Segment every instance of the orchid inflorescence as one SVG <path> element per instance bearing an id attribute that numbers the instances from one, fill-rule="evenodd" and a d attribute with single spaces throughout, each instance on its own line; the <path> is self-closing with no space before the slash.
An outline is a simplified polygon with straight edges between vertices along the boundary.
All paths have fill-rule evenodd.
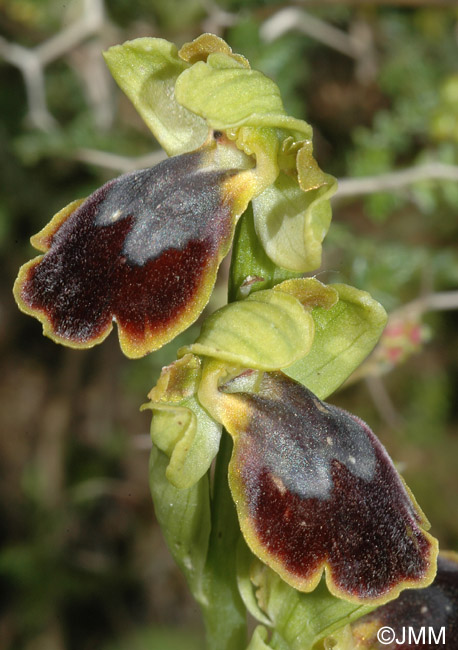
<path id="1" fill-rule="evenodd" d="M 309 648 L 381 604 L 396 598 L 403 589 L 427 587 L 436 574 L 437 541 L 427 533 L 428 523 L 380 442 L 361 419 L 323 401 L 360 365 L 378 341 L 386 322 L 385 310 L 365 292 L 343 284 L 325 285 L 313 277 L 301 277 L 321 265 L 321 245 L 331 222 L 330 198 L 336 189 L 336 179 L 321 171 L 313 156 L 310 125 L 285 114 L 278 87 L 215 35 L 205 34 L 180 49 L 160 38 L 141 38 L 109 49 L 104 56 L 112 74 L 170 157 L 152 168 L 125 174 L 61 210 L 31 242 L 43 254 L 23 266 L 14 289 L 19 308 L 42 321 L 44 333 L 57 342 L 76 348 L 89 348 L 105 339 L 116 321 L 121 348 L 128 357 L 137 358 L 154 351 L 177 336 L 197 319 L 210 298 L 220 263 L 233 245 L 229 303 L 205 319 L 196 342 L 179 350 L 177 360 L 165 367 L 144 408 L 152 410 L 151 488 L 157 516 L 170 547 L 205 615 L 211 648 L 242 648 L 243 625 L 237 613 L 243 607 L 273 632 L 272 638 L 259 626 L 248 648 Z M 224 487 L 218 465 L 222 442 L 228 440 L 228 432 L 233 444 L 227 475 L 238 518 L 237 530 L 229 532 L 232 504 L 223 505 Z M 231 559 L 217 554 L 226 532 L 234 543 Z M 295 610 L 302 616 L 302 627 L 293 634 L 285 624 Z M 235 569 L 215 577 L 215 557 Z M 218 520 L 227 512 L 227 532 Z M 291 602 L 282 614 L 279 602 Z M 210 472 L 216 456 L 217 470 Z"/>

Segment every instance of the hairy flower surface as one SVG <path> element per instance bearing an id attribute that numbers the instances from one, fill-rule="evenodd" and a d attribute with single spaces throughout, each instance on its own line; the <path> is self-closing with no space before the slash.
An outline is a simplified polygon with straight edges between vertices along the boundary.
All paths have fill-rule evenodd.
<path id="1" fill-rule="evenodd" d="M 343 410 L 322 402 L 306 388 L 280 372 L 261 374 L 248 370 L 215 390 L 215 375 L 209 375 L 209 385 L 204 385 L 200 392 L 202 402 L 214 417 L 222 423 L 233 437 L 234 447 L 229 473 L 229 480 L 243 534 L 252 551 L 292 586 L 302 591 L 312 591 L 317 585 L 325 568 L 328 588 L 336 596 L 359 602 L 381 603 L 393 598 L 407 586 L 423 587 L 434 578 L 437 542 L 425 531 L 429 526 L 379 441 L 364 422 Z"/>
<path id="2" fill-rule="evenodd" d="M 214 284 L 219 263 L 229 248 L 243 193 L 238 184 L 245 171 L 218 168 L 219 142 L 211 142 L 199 151 L 170 158 L 153 168 L 130 173 L 107 183 L 83 202 L 75 202 L 57 214 L 49 225 L 31 240 L 34 246 L 45 253 L 22 267 L 14 290 L 20 307 L 43 322 L 45 333 L 55 340 L 73 347 L 89 347 L 103 340 L 111 332 L 113 319 L 117 322 L 122 349 L 129 357 L 139 357 L 163 345 L 195 320 L 207 302 Z"/>
<path id="3" fill-rule="evenodd" d="M 437 650 L 440 646 L 452 650 L 458 650 L 458 554 L 451 552 L 441 553 L 438 558 L 436 577 L 431 585 L 421 590 L 404 590 L 399 598 L 384 605 L 373 612 L 364 616 L 347 628 L 335 635 L 332 646 L 339 650 L 381 650 L 385 647 L 389 650 Z M 388 627 L 388 636 L 380 637 L 387 642 L 383 644 L 377 639 L 378 630 Z"/>

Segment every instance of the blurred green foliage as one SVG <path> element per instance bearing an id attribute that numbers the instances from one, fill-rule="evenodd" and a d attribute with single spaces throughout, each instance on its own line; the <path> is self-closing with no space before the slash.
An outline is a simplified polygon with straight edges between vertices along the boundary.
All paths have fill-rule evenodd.
<path id="1" fill-rule="evenodd" d="M 23 79 L 19 70 L 0 58 L 0 249 L 2 256 L 0 339 L 3 372 L 0 377 L 2 432 L 0 454 L 1 523 L 0 528 L 0 637 L 11 650 L 175 650 L 201 647 L 199 616 L 154 524 L 147 482 L 147 449 L 148 416 L 137 412 L 163 365 L 172 361 L 176 348 L 196 338 L 197 326 L 153 356 L 134 362 L 122 358 L 114 339 L 89 352 L 67 352 L 42 338 L 40 325 L 19 314 L 11 299 L 11 287 L 18 268 L 30 255 L 29 236 L 38 231 L 61 206 L 94 190 L 118 171 L 82 161 L 79 152 L 85 148 L 129 157 L 147 154 L 157 145 L 132 108 L 110 81 L 105 100 L 105 123 L 90 91 L 90 48 L 104 49 L 111 44 L 144 35 L 162 36 L 180 44 L 209 28 L 218 29 L 231 45 L 279 84 L 287 111 L 314 124 L 316 156 L 325 171 L 347 178 L 375 175 L 430 161 L 458 164 L 458 79 L 456 71 L 457 9 L 378 7 L 374 4 L 357 7 L 340 3 L 307 9 L 315 16 L 354 36 L 362 24 L 375 56 L 374 70 L 362 74 L 357 61 L 294 29 L 268 44 L 261 35 L 262 22 L 289 5 L 265 0 L 223 0 L 214 4 L 196 0 L 106 0 L 104 28 L 45 67 L 46 102 L 56 125 L 45 132 L 31 125 Z M 345 282 L 369 291 L 391 312 L 427 293 L 456 291 L 458 282 L 458 183 L 428 179 L 399 189 L 337 200 L 319 279 Z M 368 421 L 398 463 L 443 546 L 458 548 L 458 519 L 456 510 L 458 437 L 456 395 L 458 378 L 457 311 L 445 310 L 423 315 L 431 331 L 431 341 L 415 356 L 383 378 L 383 387 L 398 417 L 395 426 L 363 381 L 340 392 L 334 399 Z M 76 21 L 84 4 L 78 0 L 0 0 L 0 29 L 6 41 L 33 48 Z M 221 281 L 211 308 L 221 305 L 225 294 Z"/>

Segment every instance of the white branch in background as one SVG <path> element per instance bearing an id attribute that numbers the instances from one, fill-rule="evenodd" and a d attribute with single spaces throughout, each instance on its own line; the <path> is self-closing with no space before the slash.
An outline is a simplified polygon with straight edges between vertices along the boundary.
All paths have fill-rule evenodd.
<path id="1" fill-rule="evenodd" d="M 298 31 L 351 58 L 357 58 L 361 55 L 355 39 L 345 32 L 314 16 L 302 9 L 297 7 L 289 7 L 280 10 L 273 15 L 264 22 L 260 29 L 261 38 L 266 42 L 270 42 L 290 31 Z"/>
<path id="2" fill-rule="evenodd" d="M 378 192 L 388 191 L 401 188 L 417 182 L 431 180 L 445 180 L 458 181 L 458 166 L 437 162 L 431 162 L 392 172 L 368 177 L 347 179 L 347 178 L 340 179 L 338 183 L 338 189 L 335 195 L 336 200 L 345 197 L 363 195 Z"/>
<path id="3" fill-rule="evenodd" d="M 104 21 L 104 5 L 103 0 L 84 0 L 83 5 L 83 11 L 81 17 L 70 25 L 61 31 L 33 49 L 41 64 L 44 66 L 60 57 L 71 50 L 88 37 L 96 33 L 102 28 Z"/>
<path id="4" fill-rule="evenodd" d="M 43 67 L 33 51 L 14 43 L 10 43 L 0 36 L 0 57 L 19 69 L 23 76 L 26 91 L 28 107 L 28 118 L 31 124 L 42 130 L 48 131 L 53 129 L 56 124 L 54 119 L 48 110 L 46 102 L 44 75 Z"/>
<path id="5" fill-rule="evenodd" d="M 363 83 L 367 83 L 374 79 L 377 73 L 376 54 L 372 30 L 367 22 L 359 18 L 354 20 L 351 24 L 348 33 L 298 7 L 288 7 L 278 11 L 264 22 L 260 29 L 261 38 L 266 42 L 270 42 L 291 31 L 297 31 L 344 55 L 354 59 L 356 63 L 355 72 L 357 79 Z"/>
<path id="6" fill-rule="evenodd" d="M 202 31 L 221 35 L 225 28 L 233 26 L 240 20 L 240 15 L 226 11 L 217 5 L 211 0 L 202 0 L 202 5 L 207 12 L 207 17 L 202 22 Z"/>
<path id="7" fill-rule="evenodd" d="M 426 312 L 433 311 L 445 311 L 458 309 L 458 291 L 447 291 L 443 292 L 437 292 L 429 293 L 401 306 L 390 314 L 390 318 L 402 320 L 410 316 L 419 317 Z"/>
<path id="8" fill-rule="evenodd" d="M 27 48 L 0 37 L 0 57 L 18 68 L 22 73 L 26 89 L 29 113 L 28 117 L 32 125 L 42 130 L 48 131 L 53 129 L 57 124 L 47 108 L 44 73 L 45 66 L 71 50 L 85 39 L 101 30 L 104 18 L 104 7 L 103 0 L 84 0 L 82 17 L 71 25 L 41 44 L 33 48 Z"/>
<path id="9" fill-rule="evenodd" d="M 115 154 L 108 152 L 86 148 L 82 148 L 73 153 L 72 158 L 85 163 L 124 173 L 154 166 L 158 163 L 167 158 L 166 153 L 162 150 L 155 151 L 146 155 L 137 157 L 128 157 Z"/>

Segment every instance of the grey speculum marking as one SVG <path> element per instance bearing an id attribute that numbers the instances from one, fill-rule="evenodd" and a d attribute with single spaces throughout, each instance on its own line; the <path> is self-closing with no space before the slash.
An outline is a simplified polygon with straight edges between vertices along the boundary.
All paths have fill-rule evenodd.
<path id="1" fill-rule="evenodd" d="M 306 388 L 287 379 L 283 388 L 275 400 L 266 398 L 269 389 L 261 390 L 262 395 L 248 395 L 249 400 L 255 405 L 256 414 L 249 428 L 252 439 L 265 467 L 276 477 L 280 479 L 288 491 L 302 498 L 330 499 L 333 486 L 331 466 L 333 460 L 339 461 L 355 476 L 368 482 L 374 479 L 377 461 L 369 428 L 365 424 L 339 408 L 323 403 Z"/>
<path id="2" fill-rule="evenodd" d="M 129 216 L 133 218 L 133 224 L 125 240 L 122 252 L 130 264 L 140 266 L 158 257 L 166 250 L 174 249 L 183 250 L 191 240 L 201 240 L 207 235 L 212 235 L 215 239 L 215 230 L 221 227 L 221 219 L 227 220 L 227 210 L 221 210 L 221 180 L 229 175 L 233 174 L 236 170 L 210 171 L 198 168 L 203 156 L 200 152 L 177 156 L 163 161 L 153 168 L 128 173 L 113 181 L 102 202 L 98 205 L 95 223 L 99 226 L 109 226 Z"/>

